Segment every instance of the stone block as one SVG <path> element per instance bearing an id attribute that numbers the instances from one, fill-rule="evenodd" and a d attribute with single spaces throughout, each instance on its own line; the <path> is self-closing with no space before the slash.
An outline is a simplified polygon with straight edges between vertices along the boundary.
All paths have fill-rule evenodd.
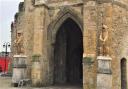
<path id="1" fill-rule="evenodd" d="M 13 61 L 14 67 L 13 65 L 13 70 L 12 83 L 17 83 L 17 85 L 19 81 L 26 78 L 27 74 L 26 76 L 27 72 L 26 67 L 27 67 L 26 64 L 26 60 L 27 56 L 25 55 L 14 55 L 14 60 Z"/>
<path id="2" fill-rule="evenodd" d="M 111 74 L 112 73 L 111 68 L 111 60 L 113 60 L 109 57 L 103 56 L 99 56 L 97 57 L 98 63 L 98 73 L 103 74 Z"/>
<path id="3" fill-rule="evenodd" d="M 112 77 L 111 64 L 111 60 L 113 59 L 107 56 L 99 56 L 97 57 L 98 63 L 98 68 L 97 81 L 97 89 L 112 89 Z"/>
<path id="4" fill-rule="evenodd" d="M 98 74 L 97 77 L 97 88 L 95 89 L 112 89 L 112 75 L 104 74 Z"/>

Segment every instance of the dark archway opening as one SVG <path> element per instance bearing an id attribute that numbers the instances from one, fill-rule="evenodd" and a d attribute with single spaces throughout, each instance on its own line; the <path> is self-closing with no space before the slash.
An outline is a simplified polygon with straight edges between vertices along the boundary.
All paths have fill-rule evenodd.
<path id="1" fill-rule="evenodd" d="M 74 85 L 78 85 L 82 86 L 83 75 L 81 74 L 83 74 L 82 63 L 83 47 L 83 39 L 82 32 L 80 28 L 77 23 L 70 18 L 68 18 L 68 19 L 64 21 L 64 23 L 60 26 L 56 35 L 56 39 L 54 51 L 54 84 L 59 84 L 64 85 L 62 84 Z"/>
<path id="2" fill-rule="evenodd" d="M 127 89 L 127 76 L 126 67 L 127 69 L 126 64 L 126 59 L 124 58 L 122 59 L 121 60 L 121 89 Z"/>

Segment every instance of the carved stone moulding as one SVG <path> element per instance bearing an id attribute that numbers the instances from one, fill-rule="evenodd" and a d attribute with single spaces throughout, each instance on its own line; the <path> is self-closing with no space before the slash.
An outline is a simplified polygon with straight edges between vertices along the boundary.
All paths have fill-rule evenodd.
<path id="1" fill-rule="evenodd" d="M 46 4 L 47 0 L 34 0 L 34 5 L 41 5 Z"/>

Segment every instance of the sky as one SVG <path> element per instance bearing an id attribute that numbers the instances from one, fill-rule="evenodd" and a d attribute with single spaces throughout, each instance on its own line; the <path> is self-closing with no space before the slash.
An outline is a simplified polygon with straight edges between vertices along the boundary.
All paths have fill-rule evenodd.
<path id="1" fill-rule="evenodd" d="M 22 2 L 24 0 L 0 0 L 0 52 L 5 50 L 5 48 L 3 48 L 3 44 L 6 42 L 10 42 L 11 40 L 11 32 L 10 34 L 11 29 L 10 26 L 12 21 L 14 21 L 14 16 L 15 14 L 18 10 L 18 6 L 19 2 Z M 10 49 L 7 50 L 10 51 Z"/>

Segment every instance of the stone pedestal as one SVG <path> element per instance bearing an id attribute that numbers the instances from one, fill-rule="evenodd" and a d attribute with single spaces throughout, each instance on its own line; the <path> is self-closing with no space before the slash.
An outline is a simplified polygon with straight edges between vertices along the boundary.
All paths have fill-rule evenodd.
<path id="1" fill-rule="evenodd" d="M 26 60 L 27 56 L 23 55 L 14 55 L 13 60 L 13 71 L 12 82 L 13 84 L 17 84 L 18 86 L 19 81 L 23 79 L 26 79 L 27 75 L 27 68 L 26 70 L 27 66 L 26 63 L 27 65 Z"/>
<path id="2" fill-rule="evenodd" d="M 97 89 L 112 89 L 112 75 L 111 66 L 111 62 L 112 58 L 105 56 L 99 56 L 97 57 L 98 63 L 98 68 L 97 81 Z"/>

